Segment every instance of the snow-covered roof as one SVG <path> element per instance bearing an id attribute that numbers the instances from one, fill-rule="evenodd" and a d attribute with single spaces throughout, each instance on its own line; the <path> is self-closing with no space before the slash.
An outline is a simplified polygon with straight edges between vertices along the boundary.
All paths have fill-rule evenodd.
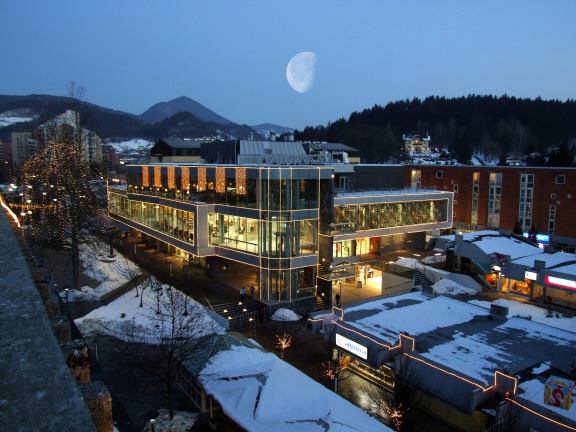
<path id="1" fill-rule="evenodd" d="M 262 432 L 331 431 L 391 431 L 388 427 L 371 417 L 359 408 L 334 393 L 273 354 L 245 346 L 231 346 L 229 350 L 221 351 L 212 358 L 200 374 L 200 380 L 207 393 L 211 395 L 221 404 L 223 411 L 241 427 L 252 432 Z"/>
<path id="2" fill-rule="evenodd" d="M 568 369 L 576 354 L 576 321 L 570 319 L 568 326 L 573 332 L 521 318 L 511 317 L 507 320 L 496 320 L 491 318 L 489 309 L 484 308 L 484 303 L 464 302 L 442 296 L 434 298 L 424 297 L 419 291 L 400 296 L 373 301 L 344 310 L 344 321 L 366 334 L 375 337 L 392 345 L 397 343 L 400 332 L 415 338 L 415 351 L 435 363 L 487 385 L 492 384 L 495 370 L 507 369 L 513 374 L 541 361 L 549 360 L 553 352 L 556 367 Z M 544 309 L 533 307 L 544 313 Z"/>
<path id="3" fill-rule="evenodd" d="M 554 253 L 543 253 L 539 255 L 535 256 L 531 256 L 519 258 L 513 262 L 520 265 L 525 265 L 531 268 L 534 264 L 535 259 L 536 260 L 545 262 L 545 267 L 548 268 L 561 265 L 565 263 L 576 262 L 576 254 L 565 253 L 561 252 Z"/>
<path id="4" fill-rule="evenodd" d="M 488 255 L 494 252 L 511 256 L 511 260 L 516 260 L 523 257 L 529 257 L 545 253 L 541 249 L 526 242 L 515 238 L 502 235 L 497 231 L 487 230 L 477 231 L 460 234 L 464 242 L 474 244 L 483 252 Z M 443 239 L 455 241 L 455 235 L 441 236 Z"/>

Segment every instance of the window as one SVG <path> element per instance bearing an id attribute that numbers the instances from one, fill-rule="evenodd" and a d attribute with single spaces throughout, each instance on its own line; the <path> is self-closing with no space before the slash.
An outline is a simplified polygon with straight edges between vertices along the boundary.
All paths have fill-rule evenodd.
<path id="1" fill-rule="evenodd" d="M 518 218 L 524 231 L 528 231 L 531 227 L 532 223 L 532 209 L 534 190 L 534 174 L 523 174 L 521 176 L 520 182 Z"/>
<path id="2" fill-rule="evenodd" d="M 548 234 L 554 234 L 555 224 L 556 206 L 550 204 L 549 209 L 549 213 L 548 230 Z"/>
<path id="3" fill-rule="evenodd" d="M 456 184 L 454 184 L 453 188 L 454 196 L 457 197 L 458 197 L 458 185 Z"/>
<path id="4" fill-rule="evenodd" d="M 551 199 L 555 199 L 556 198 L 556 194 L 554 193 L 551 194 Z"/>
<path id="5" fill-rule="evenodd" d="M 443 171 L 436 171 L 436 178 L 443 178 Z"/>
<path id="6" fill-rule="evenodd" d="M 556 178 L 556 184 L 565 184 L 565 175 L 557 175 Z"/>
<path id="7" fill-rule="evenodd" d="M 500 224 L 500 207 L 502 188 L 502 173 L 490 173 L 489 182 L 488 219 L 488 227 L 499 228 Z M 476 221 L 471 223 L 477 223 Z"/>

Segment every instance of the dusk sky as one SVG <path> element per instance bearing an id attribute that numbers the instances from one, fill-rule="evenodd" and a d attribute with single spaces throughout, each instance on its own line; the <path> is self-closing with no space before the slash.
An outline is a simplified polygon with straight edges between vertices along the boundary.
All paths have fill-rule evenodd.
<path id="1" fill-rule="evenodd" d="M 255 0 L 247 1 L 137 0 L 55 0 L 51 1 L 1 0 L 0 5 L 1 28 L 0 94 L 14 95 L 39 94 L 66 96 L 66 86 L 73 80 L 86 89 L 86 101 L 108 108 L 140 114 L 156 103 L 186 95 L 235 123 L 254 125 L 266 122 L 300 129 L 348 117 L 350 113 L 401 99 L 436 95 L 450 97 L 483 94 L 563 100 L 576 98 L 576 0 L 532 1 L 478 1 L 444 0 L 427 1 Z M 304 94 L 292 89 L 286 78 L 286 67 L 291 58 L 302 51 L 316 53 L 315 81 Z"/>

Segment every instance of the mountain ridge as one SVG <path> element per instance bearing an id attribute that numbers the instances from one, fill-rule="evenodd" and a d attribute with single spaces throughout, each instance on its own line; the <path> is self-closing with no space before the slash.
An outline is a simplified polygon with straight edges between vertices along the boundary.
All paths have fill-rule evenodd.
<path id="1" fill-rule="evenodd" d="M 240 125 L 229 120 L 210 110 L 201 104 L 186 96 L 182 96 L 167 102 L 161 102 L 154 105 L 140 115 L 125 112 L 104 107 L 88 102 L 78 101 L 66 96 L 56 96 L 41 94 L 31 94 L 27 95 L 0 95 L 0 114 L 16 110 L 31 109 L 37 117 L 26 122 L 22 122 L 0 127 L 0 140 L 11 141 L 10 132 L 33 130 L 40 124 L 61 113 L 76 106 L 81 106 L 86 117 L 91 119 L 95 124 L 95 130 L 102 138 L 117 137 L 139 137 L 154 140 L 170 136 L 184 138 L 193 138 L 214 135 L 222 132 L 231 138 L 246 139 L 251 135 L 261 136 L 258 131 L 247 125 Z M 285 128 L 269 124 L 271 129 L 280 130 Z"/>

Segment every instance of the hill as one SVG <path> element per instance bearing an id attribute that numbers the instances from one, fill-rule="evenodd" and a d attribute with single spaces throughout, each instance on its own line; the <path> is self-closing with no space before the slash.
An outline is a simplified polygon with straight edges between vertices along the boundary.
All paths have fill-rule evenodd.
<path id="1" fill-rule="evenodd" d="M 154 105 L 139 116 L 140 119 L 149 122 L 156 122 L 164 120 L 180 112 L 188 112 L 193 114 L 200 119 L 206 122 L 211 122 L 224 125 L 232 122 L 210 110 L 201 104 L 190 98 L 185 96 L 183 96 L 167 102 L 161 102 Z"/>
<path id="2" fill-rule="evenodd" d="M 403 159 L 402 134 L 430 134 L 432 146 L 449 151 L 462 163 L 468 163 L 473 153 L 483 155 L 488 162 L 511 156 L 528 156 L 528 164 L 542 165 L 546 154 L 559 147 L 576 148 L 576 100 L 561 102 L 557 100 L 521 99 L 505 95 L 500 97 L 471 95 L 457 98 L 431 97 L 421 100 L 417 98 L 389 103 L 384 106 L 377 105 L 361 112 L 353 112 L 348 119 L 342 118 L 325 126 L 309 127 L 295 133 L 295 139 L 304 140 L 341 142 L 358 149 L 362 152 L 364 162 L 372 163 L 393 161 L 397 162 Z"/>
<path id="3" fill-rule="evenodd" d="M 234 123 L 205 108 L 203 112 L 204 117 L 215 119 L 206 121 L 193 113 L 182 111 L 177 111 L 152 123 L 136 115 L 103 107 L 86 102 L 80 103 L 76 100 L 71 98 L 46 95 L 32 95 L 20 96 L 0 95 L 0 115 L 6 113 L 10 116 L 21 113 L 21 118 L 6 122 L 0 122 L 0 140 L 11 141 L 11 132 L 33 130 L 39 125 L 69 109 L 77 109 L 86 120 L 86 127 L 96 132 L 101 138 L 136 137 L 154 141 L 166 137 L 191 138 L 213 136 L 219 133 L 235 138 L 246 139 L 251 134 L 259 135 L 249 126 Z M 189 98 L 182 97 L 163 105 L 165 114 L 179 108 L 202 106 Z M 161 108 L 154 110 L 152 106 L 147 112 L 160 112 Z M 154 118 L 151 113 L 148 118 Z"/>

